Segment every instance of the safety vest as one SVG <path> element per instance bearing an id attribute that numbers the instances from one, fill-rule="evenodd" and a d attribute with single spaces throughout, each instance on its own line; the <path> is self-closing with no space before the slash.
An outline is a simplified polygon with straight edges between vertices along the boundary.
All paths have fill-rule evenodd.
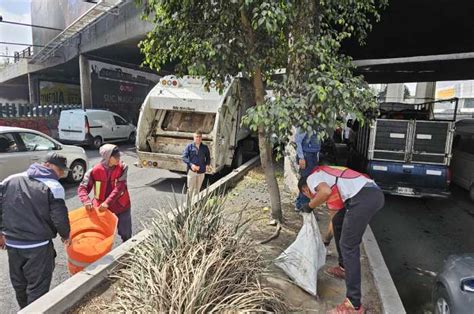
<path id="1" fill-rule="evenodd" d="M 95 207 L 99 207 L 107 198 L 106 192 L 109 184 L 111 184 L 111 192 L 115 187 L 118 179 L 122 176 L 123 172 L 123 164 L 116 165 L 113 169 L 110 175 L 110 178 L 107 177 L 107 171 L 102 163 L 100 163 L 93 167 L 91 175 L 94 180 L 94 200 L 93 202 Z M 130 198 L 129 194 L 128 189 L 125 189 L 117 200 L 113 204 L 108 204 L 111 211 L 115 213 L 120 213 L 130 208 L 131 207 Z"/>
<path id="2" fill-rule="evenodd" d="M 337 185 L 339 178 L 348 179 L 354 179 L 358 178 L 362 176 L 368 178 L 367 174 L 363 174 L 346 167 L 334 166 L 318 166 L 313 170 L 311 174 L 323 171 L 324 172 L 332 176 L 336 177 L 335 184 L 331 186 L 331 193 L 326 203 L 329 210 L 339 210 L 344 208 L 344 202 L 341 196 Z"/>

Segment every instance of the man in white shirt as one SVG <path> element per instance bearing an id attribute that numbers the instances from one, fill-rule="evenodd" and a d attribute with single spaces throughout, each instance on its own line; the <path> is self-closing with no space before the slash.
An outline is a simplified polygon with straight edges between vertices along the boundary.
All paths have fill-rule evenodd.
<path id="1" fill-rule="evenodd" d="M 344 278 L 346 282 L 346 300 L 328 313 L 363 313 L 364 309 L 361 303 L 361 289 L 360 244 L 366 228 L 374 214 L 384 206 L 384 195 L 373 180 L 360 173 L 345 167 L 322 166 L 317 168 L 307 177 L 302 177 L 298 183 L 299 191 L 310 198 L 310 202 L 302 207 L 302 212 L 309 212 L 326 202 L 330 205 L 343 205 L 339 216 L 342 228 L 335 227 L 336 244 L 339 244 L 342 265 L 336 266 L 340 278 Z"/>

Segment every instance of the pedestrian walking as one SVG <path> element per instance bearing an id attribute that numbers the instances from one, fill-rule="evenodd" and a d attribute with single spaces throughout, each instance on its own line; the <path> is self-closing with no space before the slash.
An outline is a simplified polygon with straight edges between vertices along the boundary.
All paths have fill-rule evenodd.
<path id="1" fill-rule="evenodd" d="M 56 252 L 52 240 L 58 233 L 65 245 L 69 245 L 70 227 L 67 208 L 65 204 L 65 192 L 58 180 L 64 177 L 67 169 L 66 158 L 59 154 L 52 152 L 47 155 L 43 164 L 36 163 L 30 166 L 27 171 L 10 176 L 0 183 L 0 245 L 2 249 L 7 248 L 10 278 L 20 308 L 24 308 L 49 291 L 53 272 L 55 267 Z"/>
<path id="2" fill-rule="evenodd" d="M 116 145 L 110 144 L 105 144 L 99 148 L 99 152 L 103 160 L 87 172 L 78 188 L 78 195 L 80 200 L 87 210 L 92 210 L 95 208 L 101 211 L 110 210 L 118 217 L 118 232 L 123 242 L 131 238 L 132 232 L 131 203 L 127 185 L 128 166 L 120 160 L 121 154 L 119 149 Z M 93 188 L 94 196 L 91 201 L 89 194 Z"/>
<path id="3" fill-rule="evenodd" d="M 298 164 L 299 171 L 300 177 L 308 176 L 319 163 L 319 155 L 321 147 L 320 141 L 316 132 L 310 136 L 305 132 L 298 128 L 295 135 L 296 151 L 296 160 Z M 295 201 L 295 210 L 299 211 L 301 207 L 310 200 L 303 194 L 299 193 Z"/>
<path id="4" fill-rule="evenodd" d="M 301 178 L 298 183 L 299 190 L 309 198 L 310 202 L 302 207 L 302 212 L 310 212 L 327 201 L 333 208 L 337 207 L 341 208 L 332 219 L 336 244 L 339 255 L 339 265 L 327 270 L 339 278 L 345 279 L 346 285 L 346 300 L 328 313 L 338 314 L 351 313 L 364 313 L 364 309 L 361 303 L 361 277 L 360 254 L 360 244 L 366 228 L 374 214 L 384 206 L 384 197 L 383 193 L 373 180 L 360 173 L 346 167 L 319 166 L 309 176 Z"/>
<path id="5" fill-rule="evenodd" d="M 202 143 L 202 131 L 198 130 L 193 134 L 194 141 L 186 146 L 182 157 L 183 161 L 187 166 L 187 179 L 188 195 L 191 196 L 199 193 L 201 189 L 202 184 L 204 180 L 206 171 L 210 171 L 210 162 L 211 162 L 209 149 L 206 145 Z"/>

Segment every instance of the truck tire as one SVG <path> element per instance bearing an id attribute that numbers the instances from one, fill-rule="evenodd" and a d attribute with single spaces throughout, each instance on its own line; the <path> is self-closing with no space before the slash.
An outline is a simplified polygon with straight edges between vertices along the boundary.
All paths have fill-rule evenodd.
<path id="1" fill-rule="evenodd" d="M 474 203 L 474 184 L 472 185 L 471 186 L 469 192 L 470 193 L 470 197 L 471 201 L 473 201 Z"/>
<path id="2" fill-rule="evenodd" d="M 101 137 L 99 136 L 98 136 L 94 138 L 92 144 L 91 143 L 91 148 L 99 149 L 101 146 L 103 142 Z"/>
<path id="3" fill-rule="evenodd" d="M 243 164 L 243 150 L 241 146 L 238 146 L 234 153 L 233 159 L 232 162 L 232 168 L 235 169 L 239 167 Z"/>
<path id="4" fill-rule="evenodd" d="M 77 160 L 72 163 L 70 167 L 70 171 L 68 172 L 67 181 L 71 183 L 78 183 L 82 181 L 86 172 L 85 164 L 82 160 Z"/>

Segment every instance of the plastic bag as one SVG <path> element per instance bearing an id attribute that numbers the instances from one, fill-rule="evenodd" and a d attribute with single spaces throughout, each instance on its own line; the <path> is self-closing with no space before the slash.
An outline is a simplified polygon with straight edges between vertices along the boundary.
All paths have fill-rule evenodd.
<path id="1" fill-rule="evenodd" d="M 326 249 L 322 241 L 318 225 L 315 217 L 313 213 L 302 213 L 303 219 L 303 225 L 297 236 L 296 240 L 274 261 L 276 265 L 282 269 L 297 285 L 312 295 L 317 297 L 317 274 L 319 269 L 325 264 L 326 256 Z"/>

